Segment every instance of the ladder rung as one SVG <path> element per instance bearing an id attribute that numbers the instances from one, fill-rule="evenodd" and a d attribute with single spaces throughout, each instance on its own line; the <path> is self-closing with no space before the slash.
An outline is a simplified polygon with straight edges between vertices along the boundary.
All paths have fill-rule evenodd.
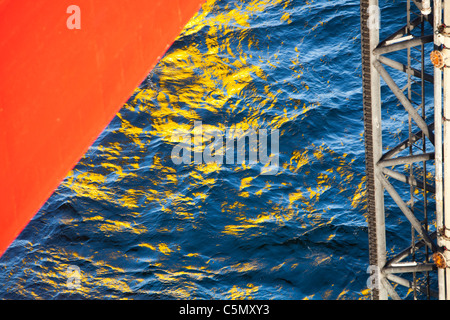
<path id="1" fill-rule="evenodd" d="M 412 78 L 410 80 L 416 84 L 420 86 L 423 84 L 423 80 L 424 79 L 420 78 L 422 81 L 420 82 L 418 82 Z"/>
<path id="2" fill-rule="evenodd" d="M 411 92 L 412 92 L 416 94 L 418 96 L 422 97 L 422 94 L 420 94 L 415 91 L 411 89 L 410 88 Z"/>
<path id="3" fill-rule="evenodd" d="M 420 64 L 422 64 L 422 61 L 420 61 L 415 58 L 411 56 L 409 57 L 414 60 Z"/>

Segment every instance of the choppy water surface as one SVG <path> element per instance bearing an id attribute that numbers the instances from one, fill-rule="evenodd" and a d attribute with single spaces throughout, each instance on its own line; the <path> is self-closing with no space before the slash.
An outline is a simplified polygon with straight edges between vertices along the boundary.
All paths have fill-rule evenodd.
<path id="1" fill-rule="evenodd" d="M 369 299 L 366 285 L 368 260 L 364 184 L 364 156 L 360 67 L 359 1 L 295 0 L 226 0 L 206 2 L 201 11 L 192 19 L 167 53 L 129 100 L 28 226 L 0 260 L 0 298 L 54 299 L 77 298 L 184 299 Z M 175 129 L 190 133 L 195 120 L 202 121 L 204 130 L 234 128 L 279 130 L 280 167 L 276 175 L 261 175 L 261 164 L 174 164 L 170 158 L 174 143 L 170 138 Z M 71 290 L 67 285 L 67 268 L 72 265 L 79 266 L 82 277 L 79 290 Z"/>

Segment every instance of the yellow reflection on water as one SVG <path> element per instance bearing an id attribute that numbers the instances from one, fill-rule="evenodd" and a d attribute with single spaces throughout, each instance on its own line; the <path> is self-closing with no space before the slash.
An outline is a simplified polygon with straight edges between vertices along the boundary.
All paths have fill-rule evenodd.
<path id="1" fill-rule="evenodd" d="M 145 205 L 151 205 L 164 214 L 171 215 L 184 222 L 193 222 L 201 209 L 210 199 L 210 189 L 220 182 L 218 175 L 224 171 L 224 165 L 213 162 L 191 165 L 187 171 L 179 173 L 178 168 L 161 153 L 150 154 L 149 144 L 159 142 L 165 147 L 173 145 L 174 132 L 193 137 L 194 151 L 202 152 L 214 133 L 233 128 L 239 138 L 248 129 L 278 129 L 305 119 L 321 104 L 289 98 L 290 106 L 281 106 L 283 91 L 274 86 L 274 81 L 266 70 L 280 68 L 280 52 L 265 53 L 270 49 L 262 46 L 262 42 L 249 34 L 252 19 L 271 7 L 280 6 L 280 23 L 291 24 L 293 18 L 287 8 L 291 1 L 273 0 L 236 1 L 235 5 L 227 4 L 226 10 L 216 11 L 216 1 L 208 0 L 197 15 L 193 17 L 180 35 L 180 39 L 203 31 L 204 46 L 196 42 L 187 43 L 168 52 L 157 66 L 158 84 L 136 89 L 132 97 L 117 116 L 117 128 L 112 128 L 110 133 L 119 136 L 120 142 L 105 142 L 95 147 L 100 160 L 97 165 L 82 160 L 87 171 L 72 170 L 63 184 L 76 196 L 102 205 L 94 212 L 80 212 L 82 223 L 93 223 L 105 238 L 126 233 L 136 237 L 152 232 L 167 234 L 184 230 L 182 225 L 172 229 L 166 226 L 150 231 L 154 226 L 136 222 L 140 214 L 148 214 Z M 340 155 L 326 146 L 299 142 L 299 148 L 289 151 L 286 162 L 280 164 L 285 173 L 297 177 L 308 177 L 309 185 L 272 179 L 262 180 L 262 175 L 252 174 L 250 165 L 244 162 L 233 166 L 234 173 L 251 172 L 237 181 L 236 189 L 225 195 L 220 203 L 220 213 L 229 218 L 217 233 L 218 237 L 247 238 L 261 235 L 267 226 L 295 225 L 301 232 L 331 224 L 333 219 L 322 215 L 327 209 L 318 209 L 320 203 L 333 190 L 343 193 L 349 190 L 349 184 L 358 185 L 348 198 L 353 208 L 363 206 L 365 197 L 364 176 L 356 174 L 348 155 Z M 181 251 L 174 243 L 157 241 L 153 242 L 145 240 L 135 245 L 150 255 L 141 259 L 159 268 L 153 275 L 166 287 L 160 291 L 177 298 L 189 298 L 198 287 L 196 282 L 231 272 L 246 273 L 267 268 L 265 264 L 254 261 L 229 264 L 219 257 L 197 265 L 189 265 L 189 259 L 200 259 L 200 253 L 186 253 L 188 259 L 173 267 L 169 260 Z M 42 268 L 36 276 L 43 285 L 65 292 L 66 270 L 71 261 L 79 261 L 89 266 L 89 272 L 82 267 L 80 294 L 89 297 L 105 288 L 112 291 L 113 298 L 133 291 L 129 284 L 131 277 L 139 283 L 144 279 L 130 275 L 105 257 L 98 261 L 97 253 L 86 256 L 60 249 L 42 253 L 56 266 Z M 249 283 L 243 286 L 235 285 L 224 294 L 231 299 L 250 299 L 258 295 L 260 288 L 257 284 Z M 297 45 L 284 67 L 293 79 L 300 79 L 305 71 L 300 50 Z M 314 268 L 330 264 L 335 257 L 331 255 L 312 255 L 307 257 Z M 217 116 L 219 121 L 202 124 L 203 138 L 196 135 L 194 120 L 202 120 L 204 114 Z M 297 84 L 285 83 L 295 94 L 310 90 L 310 84 L 299 80 Z M 299 264 L 284 260 L 268 267 L 274 273 L 288 266 L 294 270 Z M 118 213 L 115 218 L 108 216 L 107 204 L 111 204 Z M 140 124 L 133 122 L 133 116 L 144 117 L 150 123 Z M 251 200 L 263 205 L 256 213 L 249 206 Z M 331 231 L 323 236 L 323 241 L 332 241 L 337 235 Z M 319 163 L 328 168 L 320 171 L 312 171 L 311 166 Z M 27 291 L 23 281 L 18 281 L 18 292 Z M 284 189 L 289 190 L 277 198 L 269 197 Z M 310 32 L 325 25 L 321 22 L 316 24 Z M 213 262 L 222 263 L 220 267 L 213 269 Z M 344 298 L 347 293 L 345 289 L 337 297 Z M 126 184 L 130 180 L 139 182 L 131 186 Z M 129 258 L 121 252 L 117 252 L 124 260 Z M 78 223 L 68 219 L 65 224 Z M 324 297 L 330 296 L 331 291 L 326 291 Z M 32 292 L 33 297 L 39 298 L 39 294 Z M 128 150 L 138 150 L 130 155 Z M 251 52 L 259 52 L 254 58 Z"/>
<path id="2" fill-rule="evenodd" d="M 245 287 L 239 287 L 235 285 L 226 294 L 228 299 L 235 300 L 237 300 L 252 299 L 254 295 L 258 292 L 260 286 L 256 286 L 250 283 Z"/>

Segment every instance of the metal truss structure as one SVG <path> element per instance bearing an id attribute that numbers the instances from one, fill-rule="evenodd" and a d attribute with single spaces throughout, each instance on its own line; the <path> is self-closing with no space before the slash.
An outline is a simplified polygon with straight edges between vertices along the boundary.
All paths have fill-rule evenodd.
<path id="1" fill-rule="evenodd" d="M 445 226 L 444 197 L 444 184 L 446 173 L 442 168 L 446 158 L 445 149 L 445 135 L 450 133 L 445 116 L 447 91 L 443 84 L 447 76 L 450 82 L 447 67 L 447 38 L 447 26 L 440 21 L 450 15 L 450 0 L 445 0 L 449 8 L 445 10 L 442 0 L 434 0 L 432 8 L 430 1 L 404 0 L 399 3 L 388 3 L 383 7 L 404 5 L 404 25 L 380 42 L 380 5 L 378 0 L 361 0 L 361 27 L 364 127 L 366 162 L 367 213 L 369 241 L 370 284 L 372 299 L 377 300 L 409 298 L 450 300 L 450 285 L 447 279 L 449 255 L 447 241 L 450 237 Z M 397 244 L 389 243 L 391 231 L 386 229 L 387 216 L 406 222 L 398 225 L 411 227 L 410 238 L 406 247 L 399 250 Z M 392 107 L 394 101 L 404 114 L 404 127 L 399 130 L 405 139 L 399 143 L 393 143 L 386 131 L 390 125 L 387 108 Z"/>

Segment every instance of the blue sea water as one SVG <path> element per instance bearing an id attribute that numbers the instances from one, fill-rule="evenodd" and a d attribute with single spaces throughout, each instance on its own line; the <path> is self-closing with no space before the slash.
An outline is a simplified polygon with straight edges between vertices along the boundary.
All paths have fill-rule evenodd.
<path id="1" fill-rule="evenodd" d="M 358 0 L 218 0 L 206 2 L 202 9 L 189 23 L 165 55 L 26 228 L 0 259 L 0 299 L 317 299 L 371 299 L 367 286 L 368 250 L 365 187 L 359 5 Z M 279 171 L 274 175 L 261 175 L 261 164 L 174 164 L 170 156 L 175 144 L 170 138 L 175 129 L 191 133 L 195 121 L 202 121 L 204 131 L 231 128 L 279 130 Z M 75 290 L 68 285 L 70 265 L 79 268 L 80 282 Z M 388 0 L 385 6 L 402 13 L 403 4 Z M 400 223 L 396 222 L 389 231 L 400 237 Z"/>

